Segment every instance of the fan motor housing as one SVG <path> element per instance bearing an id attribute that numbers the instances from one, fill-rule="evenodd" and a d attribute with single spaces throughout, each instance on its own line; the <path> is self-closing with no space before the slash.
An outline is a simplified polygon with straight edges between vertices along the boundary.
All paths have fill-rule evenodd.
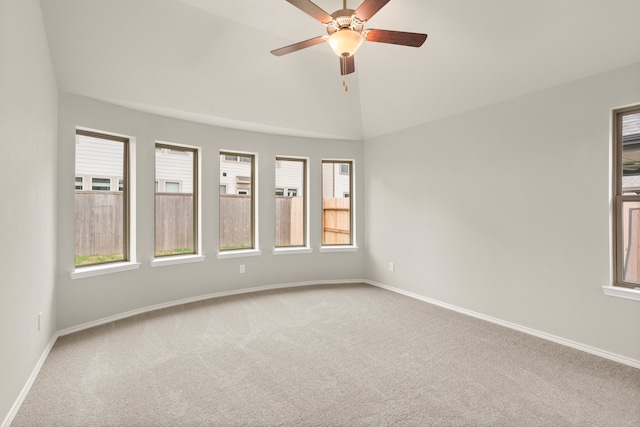
<path id="1" fill-rule="evenodd" d="M 355 15 L 355 10 L 351 9 L 341 9 L 331 14 L 333 21 L 327 25 L 327 31 L 329 35 L 330 35 L 342 29 L 348 28 L 359 33 L 362 33 L 364 27 L 364 23 L 357 19 Z"/>

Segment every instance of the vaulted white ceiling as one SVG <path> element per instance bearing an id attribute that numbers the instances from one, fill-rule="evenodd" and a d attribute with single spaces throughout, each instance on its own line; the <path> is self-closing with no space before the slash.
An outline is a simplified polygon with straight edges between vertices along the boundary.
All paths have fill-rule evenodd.
<path id="1" fill-rule="evenodd" d="M 59 89 L 150 112 L 217 125 L 273 133 L 346 139 L 366 139 L 640 61 L 640 0 L 392 0 L 369 21 L 366 27 L 426 33 L 430 36 L 421 49 L 365 42 L 356 55 L 356 72 L 344 78 L 339 75 L 339 60 L 325 43 L 278 58 L 269 53 L 274 49 L 327 33 L 323 25 L 283 0 L 40 0 Z M 315 0 L 316 4 L 329 13 L 342 8 L 342 0 Z M 347 6 L 355 9 L 362 0 L 349 0 Z M 343 79 L 350 89 L 344 92 Z"/>

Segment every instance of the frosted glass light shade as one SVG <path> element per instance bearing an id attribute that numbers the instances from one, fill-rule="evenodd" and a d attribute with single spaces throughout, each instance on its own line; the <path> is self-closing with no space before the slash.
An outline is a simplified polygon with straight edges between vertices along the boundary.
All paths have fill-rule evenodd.
<path id="1" fill-rule="evenodd" d="M 329 45 L 338 56 L 345 58 L 352 56 L 363 42 L 363 38 L 360 33 L 349 29 L 342 29 L 332 34 L 328 39 Z"/>

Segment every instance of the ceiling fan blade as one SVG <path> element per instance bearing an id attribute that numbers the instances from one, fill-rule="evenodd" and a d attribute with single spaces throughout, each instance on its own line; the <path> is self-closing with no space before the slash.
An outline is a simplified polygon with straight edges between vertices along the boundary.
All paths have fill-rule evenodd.
<path id="1" fill-rule="evenodd" d="M 384 6 L 391 0 L 364 0 L 362 4 L 356 9 L 355 14 L 357 18 L 361 21 L 367 21 L 374 15 Z"/>
<path id="2" fill-rule="evenodd" d="M 271 51 L 272 54 L 276 56 L 281 56 L 287 54 L 309 47 L 319 44 L 324 43 L 327 37 L 324 36 L 319 36 L 314 38 L 300 42 L 287 46 L 277 49 Z"/>
<path id="3" fill-rule="evenodd" d="M 425 41 L 428 34 L 406 32 L 386 30 L 370 29 L 366 33 L 365 40 L 372 42 L 376 42 L 400 45 L 415 47 L 420 47 Z"/>
<path id="4" fill-rule="evenodd" d="M 355 66 L 354 55 L 351 56 L 346 58 L 341 57 L 340 60 L 340 65 L 341 75 L 346 75 L 355 72 Z"/>
<path id="5" fill-rule="evenodd" d="M 333 19 L 329 14 L 315 4 L 309 0 L 285 0 L 301 10 L 320 22 L 324 24 L 329 24 Z"/>

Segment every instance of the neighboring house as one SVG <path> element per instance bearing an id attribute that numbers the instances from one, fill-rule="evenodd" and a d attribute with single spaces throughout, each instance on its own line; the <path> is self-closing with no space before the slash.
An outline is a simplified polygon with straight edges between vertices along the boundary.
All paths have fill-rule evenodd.
<path id="1" fill-rule="evenodd" d="M 76 166 L 75 189 L 87 191 L 122 191 L 121 161 L 123 157 L 122 144 L 81 135 L 77 135 L 76 144 Z M 191 168 L 193 159 L 184 151 L 156 147 L 155 192 L 191 193 L 193 189 Z M 251 158 L 237 155 L 221 155 L 219 191 L 220 194 L 251 195 Z M 349 182 L 350 164 L 328 163 L 323 165 L 323 198 L 341 198 L 350 197 Z M 275 196 L 303 197 L 304 189 L 300 181 L 300 173 L 294 162 L 276 161 L 274 166 L 279 170 L 276 174 Z"/>
<path id="2" fill-rule="evenodd" d="M 220 194 L 250 195 L 251 191 L 251 158 L 237 155 L 221 155 L 220 170 Z M 275 160 L 275 166 L 277 170 L 275 186 L 275 196 L 303 197 L 304 190 L 300 174 L 299 165 L 290 162 Z"/>
<path id="3" fill-rule="evenodd" d="M 87 191 L 122 191 L 122 171 L 123 147 L 121 143 L 79 135 L 76 138 L 76 162 L 75 189 Z M 156 192 L 191 193 L 193 189 L 192 174 L 192 159 L 189 152 L 164 148 L 156 148 L 156 177 L 155 186 Z"/>
<path id="4" fill-rule="evenodd" d="M 75 161 L 76 165 L 75 186 L 75 190 L 114 191 L 122 191 L 122 175 L 123 144 L 90 137 L 79 134 L 76 138 L 76 156 Z"/>
<path id="5" fill-rule="evenodd" d="M 300 165 L 291 162 L 276 160 L 275 165 L 276 171 L 275 196 L 304 197 L 303 190 L 301 183 L 300 170 Z"/>
<path id="6" fill-rule="evenodd" d="M 226 194 L 249 195 L 251 190 L 251 158 L 233 155 L 222 155 L 220 165 L 220 194 Z M 349 164 L 323 164 L 323 198 L 339 198 L 350 197 L 350 175 Z M 303 187 L 300 182 L 300 173 L 297 166 L 292 162 L 276 160 L 275 165 L 276 169 L 275 196 L 303 197 Z"/>
<path id="7" fill-rule="evenodd" d="M 173 150 L 169 148 L 162 148 L 156 147 L 156 155 L 155 188 L 156 192 L 183 193 L 193 193 L 193 157 L 192 152 L 179 150 Z"/>
<path id="8" fill-rule="evenodd" d="M 76 166 L 75 189 L 87 191 L 122 191 L 122 170 L 123 148 L 122 144 L 102 139 L 93 138 L 79 134 L 76 138 Z M 192 167 L 193 160 L 190 152 L 161 147 L 156 147 L 155 166 L 155 192 L 180 193 L 193 193 Z"/>
<path id="9" fill-rule="evenodd" d="M 251 195 L 251 178 L 252 174 L 251 161 L 251 157 L 240 156 L 236 155 L 220 155 L 220 173 L 219 194 Z"/>
<path id="10" fill-rule="evenodd" d="M 351 196 L 350 191 L 350 172 L 348 163 L 323 163 L 323 198 L 346 198 Z"/>
<path id="11" fill-rule="evenodd" d="M 640 193 L 640 115 L 635 114 L 626 116 L 623 122 L 623 176 L 623 187 L 626 191 Z"/>

